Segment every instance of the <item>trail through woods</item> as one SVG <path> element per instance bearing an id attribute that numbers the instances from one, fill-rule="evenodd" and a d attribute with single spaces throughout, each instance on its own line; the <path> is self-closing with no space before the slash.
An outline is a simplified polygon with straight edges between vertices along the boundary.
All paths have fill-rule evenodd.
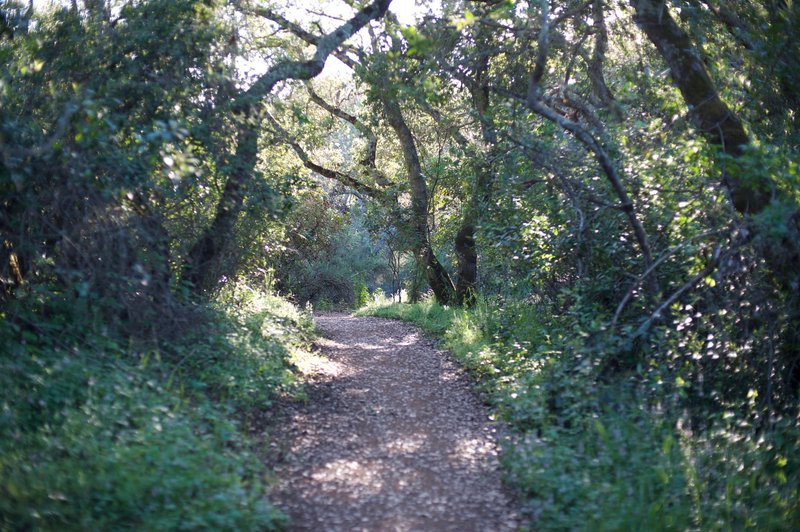
<path id="1" fill-rule="evenodd" d="M 511 498 L 503 487 L 497 461 L 496 427 L 490 421 L 486 410 L 471 388 L 469 381 L 449 355 L 437 349 L 414 326 L 390 320 L 327 313 L 317 318 L 318 328 L 324 337 L 319 343 L 325 359 L 317 364 L 315 382 L 311 387 L 309 403 L 287 405 L 283 421 L 273 431 L 274 466 L 279 479 L 270 494 L 273 501 L 291 516 L 293 530 L 440 530 L 445 531 L 514 530 L 520 523 Z"/>

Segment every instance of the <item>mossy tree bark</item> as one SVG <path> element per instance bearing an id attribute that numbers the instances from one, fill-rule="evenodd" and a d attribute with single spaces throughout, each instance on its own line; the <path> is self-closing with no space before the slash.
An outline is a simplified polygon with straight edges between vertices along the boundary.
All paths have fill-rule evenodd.
<path id="1" fill-rule="evenodd" d="M 673 19 L 664 0 L 634 0 L 636 23 L 656 47 L 670 69 L 672 80 L 681 93 L 685 102 L 689 108 L 692 121 L 706 139 L 721 148 L 723 152 L 735 157 L 742 156 L 744 147 L 751 142 L 742 122 L 722 100 L 701 58 L 690 37 Z M 770 202 L 770 184 L 767 178 L 755 176 L 743 177 L 727 171 L 724 178 L 724 184 L 729 190 L 734 207 L 742 214 L 750 214 L 762 211 Z"/>

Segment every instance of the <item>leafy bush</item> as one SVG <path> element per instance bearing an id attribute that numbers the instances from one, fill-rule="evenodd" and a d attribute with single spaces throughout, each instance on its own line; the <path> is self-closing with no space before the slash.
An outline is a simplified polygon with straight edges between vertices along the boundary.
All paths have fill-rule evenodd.
<path id="1" fill-rule="evenodd" d="M 228 290 L 217 308 L 207 308 L 197 323 L 198 328 L 178 340 L 143 351 L 97 332 L 86 333 L 82 339 L 70 341 L 70 334 L 34 334 L 5 319 L 0 325 L 3 350 L 0 354 L 0 501 L 0 527 L 15 529 L 110 529 L 132 527 L 147 529 L 281 529 L 286 520 L 263 496 L 264 467 L 251 452 L 245 420 L 269 405 L 270 397 L 296 391 L 290 358 L 304 350 L 314 330 L 310 317 L 283 300 L 239 286 Z"/>
<path id="2" fill-rule="evenodd" d="M 354 304 L 355 308 L 360 308 L 367 304 L 370 300 L 370 295 L 369 290 L 366 283 L 362 277 L 358 277 L 354 284 Z"/>
<path id="3" fill-rule="evenodd" d="M 301 199 L 290 214 L 287 224 L 294 229 L 287 235 L 286 254 L 280 257 L 276 269 L 278 273 L 277 287 L 285 293 L 291 294 L 295 300 L 302 304 L 310 302 L 320 309 L 339 307 L 360 307 L 369 300 L 369 288 L 375 286 L 377 278 L 383 276 L 389 264 L 383 258 L 383 248 L 372 239 L 366 228 L 361 205 L 350 206 L 346 205 L 333 206 L 310 193 Z"/>

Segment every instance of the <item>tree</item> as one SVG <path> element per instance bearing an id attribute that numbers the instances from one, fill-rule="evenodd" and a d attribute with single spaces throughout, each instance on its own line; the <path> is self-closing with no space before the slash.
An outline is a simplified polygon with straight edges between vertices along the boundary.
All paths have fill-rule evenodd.
<path id="1" fill-rule="evenodd" d="M 344 42 L 372 20 L 382 17 L 392 0 L 377 0 L 362 9 L 352 18 L 332 32 L 318 39 L 313 57 L 306 61 L 282 61 L 272 66 L 244 92 L 233 97 L 229 108 L 238 118 L 236 149 L 231 172 L 216 208 L 216 212 L 212 222 L 189 252 L 187 256 L 185 278 L 200 292 L 213 290 L 219 278 L 219 273 L 215 267 L 225 242 L 231 238 L 234 225 L 241 211 L 244 201 L 244 189 L 254 170 L 258 156 L 258 128 L 263 117 L 263 101 L 272 91 L 277 84 L 288 79 L 311 79 L 321 72 L 328 57 Z"/>
<path id="2" fill-rule="evenodd" d="M 209 107 L 200 103 L 218 91 L 225 71 L 223 38 L 228 28 L 214 16 L 214 6 L 191 0 L 173 2 L 155 1 L 123 5 L 114 21 L 96 11 L 62 7 L 40 16 L 30 32 L 0 43 L 3 58 L 0 125 L 2 164 L 0 171 L 2 251 L 3 269 L 16 270 L 11 287 L 4 282 L 4 297 L 10 304 L 23 283 L 32 290 L 47 286 L 67 302 L 73 299 L 102 307 L 134 330 L 154 313 L 176 308 L 172 292 L 170 229 L 189 209 L 183 192 L 203 183 L 208 174 L 202 172 L 212 164 L 201 147 L 208 138 L 202 127 Z"/>
<path id="3" fill-rule="evenodd" d="M 414 253 L 424 269 L 426 277 L 438 301 L 444 304 L 452 302 L 455 297 L 455 287 L 448 273 L 439 261 L 430 244 L 429 237 L 428 217 L 429 213 L 427 183 L 422 169 L 414 136 L 407 124 L 400 106 L 397 88 L 387 84 L 384 69 L 390 67 L 385 54 L 379 52 L 370 57 L 370 65 L 363 70 L 373 98 L 377 101 L 384 118 L 393 130 L 401 146 L 408 185 L 411 195 L 412 228 Z M 261 11 L 264 15 L 305 41 L 311 43 L 318 42 L 318 38 L 280 16 L 270 11 Z M 343 174 L 324 169 L 318 165 L 312 169 L 328 177 L 340 180 L 347 184 L 357 184 Z M 353 69 L 357 65 L 364 67 L 365 52 L 361 51 L 359 62 L 341 52 L 336 56 Z M 395 37 L 393 47 L 394 53 L 399 53 L 399 42 Z M 374 159 L 366 158 L 367 166 L 374 165 Z M 373 48 L 379 49 L 380 44 L 373 38 Z M 308 158 L 300 154 L 302 160 Z"/>

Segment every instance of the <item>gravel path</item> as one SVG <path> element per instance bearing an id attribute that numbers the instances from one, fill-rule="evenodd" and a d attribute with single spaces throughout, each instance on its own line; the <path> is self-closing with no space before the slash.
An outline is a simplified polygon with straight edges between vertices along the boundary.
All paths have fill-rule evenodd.
<path id="1" fill-rule="evenodd" d="M 272 487 L 271 499 L 292 517 L 291 530 L 482 531 L 514 530 L 519 526 L 517 513 L 501 482 L 496 455 L 495 426 L 488 420 L 487 412 L 450 356 L 439 350 L 414 327 L 401 322 L 376 318 L 358 318 L 342 314 L 328 314 L 317 317 L 317 325 L 324 338 L 318 343 L 326 360 L 318 362 L 308 404 L 288 405 L 285 418 L 273 431 L 272 447 L 277 450 L 275 468 L 279 481 Z"/>

